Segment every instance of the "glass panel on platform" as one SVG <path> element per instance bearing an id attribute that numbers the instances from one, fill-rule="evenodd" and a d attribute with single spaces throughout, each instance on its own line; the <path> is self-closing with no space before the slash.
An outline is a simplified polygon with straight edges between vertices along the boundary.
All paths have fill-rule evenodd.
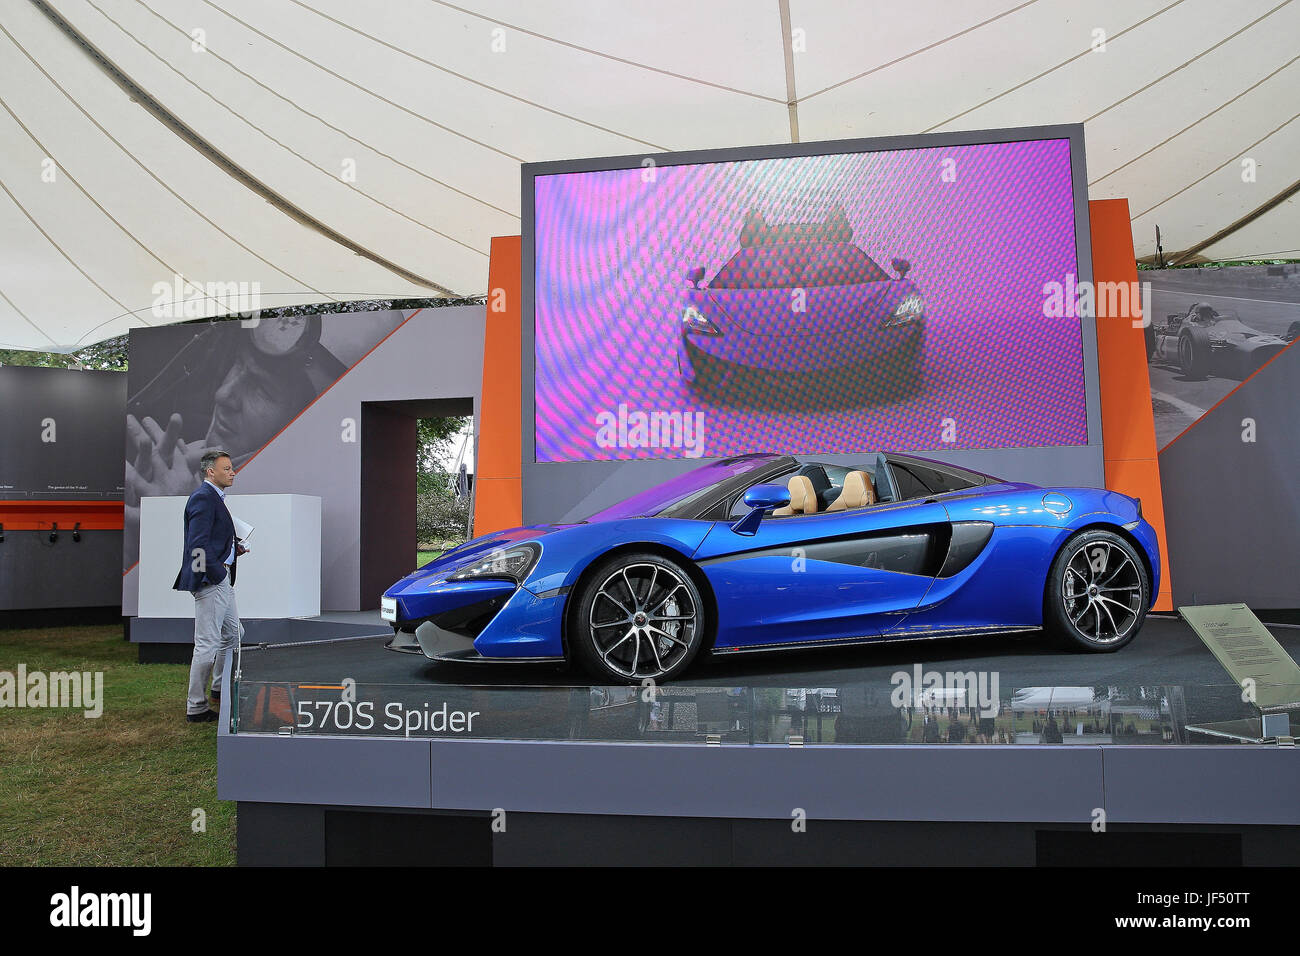
<path id="1" fill-rule="evenodd" d="M 1260 714 L 1236 685 L 1035 686 L 1012 688 L 902 688 L 885 683 L 814 687 L 773 687 L 670 685 L 655 688 L 587 685 L 518 686 L 438 684 L 425 682 L 275 681 L 236 680 L 231 731 L 240 734 L 585 741 L 604 742 L 632 741 L 692 745 L 834 746 L 838 745 L 987 746 L 1189 745 L 1276 742 L 1277 730 L 1267 733 Z M 1300 727 L 1300 709 L 1273 713 Z"/>

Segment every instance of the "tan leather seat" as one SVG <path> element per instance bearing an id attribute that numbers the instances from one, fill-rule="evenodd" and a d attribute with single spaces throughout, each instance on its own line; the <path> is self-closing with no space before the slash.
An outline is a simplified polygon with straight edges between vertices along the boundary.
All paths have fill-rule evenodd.
<path id="1" fill-rule="evenodd" d="M 807 476 L 797 476 L 789 479 L 788 486 L 790 494 L 790 505 L 773 510 L 773 516 L 791 516 L 797 514 L 815 514 L 818 509 L 818 500 L 811 481 Z"/>
<path id="2" fill-rule="evenodd" d="M 845 477 L 842 490 L 839 496 L 826 508 L 826 512 L 835 512 L 872 506 L 875 502 L 874 488 L 869 475 L 865 472 L 859 470 L 848 472 Z"/>

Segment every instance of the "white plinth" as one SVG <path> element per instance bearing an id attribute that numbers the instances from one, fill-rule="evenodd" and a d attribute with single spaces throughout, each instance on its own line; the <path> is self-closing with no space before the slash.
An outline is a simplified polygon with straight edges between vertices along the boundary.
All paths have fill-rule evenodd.
<path id="1" fill-rule="evenodd" d="M 243 618 L 313 617 L 320 614 L 321 574 L 321 501 L 320 497 L 288 494 L 266 495 L 231 495 L 225 501 L 232 515 L 255 528 L 247 554 L 240 556 L 235 591 L 239 614 Z M 138 616 L 153 618 L 193 618 L 194 604 L 190 592 L 172 590 L 184 557 L 184 510 L 186 497 L 144 497 L 141 502 Z"/>

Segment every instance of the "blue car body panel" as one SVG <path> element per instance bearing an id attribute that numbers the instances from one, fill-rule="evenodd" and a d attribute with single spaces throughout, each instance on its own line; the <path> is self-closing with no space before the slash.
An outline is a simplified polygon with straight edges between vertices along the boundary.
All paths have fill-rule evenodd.
<path id="1" fill-rule="evenodd" d="M 1057 553 L 1071 534 L 1098 526 L 1129 537 L 1148 564 L 1151 602 L 1159 591 L 1161 571 L 1156 534 L 1133 498 L 1115 492 L 1081 488 L 1045 488 L 990 479 L 982 486 L 929 497 L 831 513 L 763 518 L 754 534 L 737 534 L 730 520 L 670 517 L 626 517 L 563 525 L 538 525 L 485 535 L 449 552 L 394 584 L 384 595 L 397 601 L 397 626 L 411 629 L 421 621 L 474 618 L 473 650 L 485 660 L 565 658 L 564 622 L 586 572 L 612 551 L 652 550 L 673 557 L 694 573 L 716 610 L 715 653 L 1041 628 L 1046 575 Z M 504 576 L 451 581 L 454 573 L 528 541 L 541 552 L 520 581 Z"/>

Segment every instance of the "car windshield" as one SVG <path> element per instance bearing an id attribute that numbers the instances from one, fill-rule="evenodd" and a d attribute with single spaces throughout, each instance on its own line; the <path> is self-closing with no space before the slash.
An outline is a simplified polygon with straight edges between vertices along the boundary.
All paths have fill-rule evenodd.
<path id="1" fill-rule="evenodd" d="M 722 267 L 709 284 L 710 289 L 764 289 L 833 287 L 861 284 L 889 279 L 889 275 L 861 249 L 852 243 L 782 243 L 744 248 Z"/>
<path id="2" fill-rule="evenodd" d="M 749 455 L 725 459 L 701 466 L 621 501 L 589 516 L 586 521 L 600 521 L 660 515 L 692 499 L 702 499 L 716 486 L 721 483 L 771 466 L 780 457 L 771 455 Z"/>

